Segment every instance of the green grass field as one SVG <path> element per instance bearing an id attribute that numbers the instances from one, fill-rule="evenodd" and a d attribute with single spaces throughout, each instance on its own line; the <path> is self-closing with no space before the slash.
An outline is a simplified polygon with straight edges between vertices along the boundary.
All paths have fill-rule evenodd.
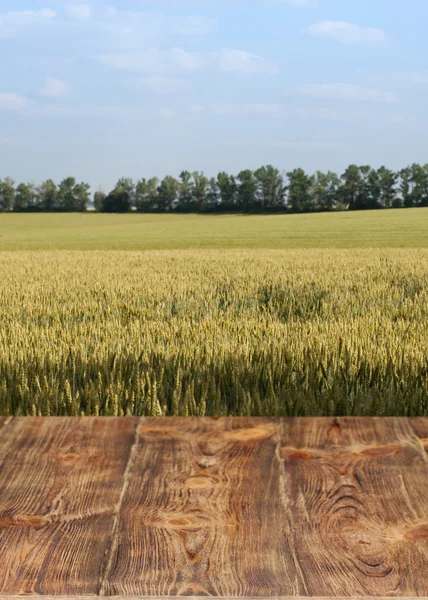
<path id="1" fill-rule="evenodd" d="M 256 249 L 343 248 L 428 248 L 428 209 L 401 210 L 371 211 L 352 213 L 256 216 L 147 215 L 132 214 L 122 215 L 82 214 L 0 214 L 0 250 L 135 250 L 188 249 Z"/>

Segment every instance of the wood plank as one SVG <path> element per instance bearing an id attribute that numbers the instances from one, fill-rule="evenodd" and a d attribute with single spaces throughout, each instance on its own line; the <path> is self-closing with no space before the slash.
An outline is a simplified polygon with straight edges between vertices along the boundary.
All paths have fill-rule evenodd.
<path id="1" fill-rule="evenodd" d="M 176 600 L 176 596 L 115 596 L 110 598 L 117 600 Z M 43 596 L 43 600 L 87 600 L 100 598 L 100 596 L 88 595 L 90 596 Z M 374 596 L 355 597 L 351 598 L 349 597 L 331 596 L 327 597 L 315 596 L 310 600 L 374 600 Z M 40 595 L 12 596 L 0 596 L 0 600 L 26 600 L 41 600 Z M 308 600 L 308 596 L 275 596 L 274 600 Z M 237 596 L 216 597 L 222 600 L 236 600 Z M 207 596 L 191 596 L 192 600 L 207 600 Z M 391 596 L 375 596 L 376 600 L 391 600 Z M 259 596 L 256 600 L 273 600 L 272 596 Z M 254 596 L 241 596 L 239 600 L 254 600 Z M 421 600 L 420 597 L 407 596 L 404 600 Z M 394 600 L 400 600 L 398 596 L 394 596 Z"/>
<path id="2" fill-rule="evenodd" d="M 133 443 L 137 421 L 133 419 L 49 418 L 15 418 L 2 431 L 0 452 L 0 594 L 7 595 L 31 594 L 72 595 L 94 594 L 98 591 L 106 549 L 108 545 L 123 484 L 123 478 Z"/>
<path id="3" fill-rule="evenodd" d="M 122 504 L 111 560 L 111 567 L 106 574 L 101 593 L 107 595 L 171 596 L 184 595 L 246 596 L 281 596 L 286 589 L 289 595 L 299 594 L 300 586 L 291 548 L 287 547 L 288 522 L 281 499 L 279 471 L 277 421 L 270 419 L 208 419 L 180 418 L 167 420 L 157 419 L 144 421 L 140 429 L 137 450 L 130 470 L 129 485 Z"/>
<path id="4" fill-rule="evenodd" d="M 283 419 L 280 427 L 285 499 L 293 516 L 293 542 L 309 596 L 428 596 L 428 460 L 426 450 L 428 420 L 424 419 L 342 419 Z"/>

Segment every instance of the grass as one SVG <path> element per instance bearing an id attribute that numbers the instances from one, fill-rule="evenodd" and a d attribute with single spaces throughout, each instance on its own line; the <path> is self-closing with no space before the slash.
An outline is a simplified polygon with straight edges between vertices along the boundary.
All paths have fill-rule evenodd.
<path id="1" fill-rule="evenodd" d="M 256 216 L 149 215 L 51 214 L 0 214 L 0 250 L 130 250 L 238 249 L 357 248 L 428 248 L 428 209 L 372 211 L 350 213 Z"/>

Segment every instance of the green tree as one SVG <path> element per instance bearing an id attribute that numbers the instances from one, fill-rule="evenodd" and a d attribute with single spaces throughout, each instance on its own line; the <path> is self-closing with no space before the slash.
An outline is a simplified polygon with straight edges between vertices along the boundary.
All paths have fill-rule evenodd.
<path id="1" fill-rule="evenodd" d="M 161 212 L 166 212 L 170 211 L 174 209 L 178 200 L 178 197 L 180 189 L 180 184 L 178 180 L 171 176 L 166 176 L 159 185 L 158 190 L 158 210 Z"/>
<path id="2" fill-rule="evenodd" d="M 214 212 L 218 210 L 219 206 L 220 198 L 220 194 L 218 184 L 216 178 L 211 178 L 208 184 L 208 188 L 206 198 L 206 203 L 207 211 Z"/>
<path id="3" fill-rule="evenodd" d="M 48 212 L 56 211 L 59 210 L 58 201 L 58 189 L 55 183 L 50 179 L 48 179 L 39 186 L 37 190 L 37 202 L 38 210 Z"/>
<path id="4" fill-rule="evenodd" d="M 280 210 L 284 208 L 284 200 L 285 188 L 283 178 L 279 170 L 271 165 L 267 165 L 258 169 L 254 174 L 257 182 L 258 190 L 256 205 L 261 210 Z"/>
<path id="5" fill-rule="evenodd" d="M 14 204 L 13 208 L 14 212 L 26 212 L 34 210 L 34 187 L 31 185 L 22 183 L 17 186 L 15 194 Z"/>
<path id="6" fill-rule="evenodd" d="M 150 213 L 155 211 L 158 207 L 158 192 L 159 180 L 155 177 L 148 180 L 144 178 L 137 182 L 135 193 L 135 201 L 137 212 Z"/>
<path id="7" fill-rule="evenodd" d="M 106 194 L 102 188 L 99 188 L 94 194 L 94 207 L 97 212 L 102 212 L 106 196 Z"/>
<path id="8" fill-rule="evenodd" d="M 185 212 L 191 212 L 194 208 L 194 183 L 192 179 L 192 175 L 189 171 L 185 170 L 180 173 L 179 193 L 178 202 L 178 210 Z"/>
<path id="9" fill-rule="evenodd" d="M 428 170 L 422 166 L 418 164 L 413 164 L 411 167 L 411 175 L 412 191 L 411 195 L 412 201 L 412 206 L 417 207 L 427 206 L 428 202 Z"/>
<path id="10" fill-rule="evenodd" d="M 82 182 L 75 185 L 74 192 L 75 202 L 74 206 L 75 206 L 74 210 L 77 212 L 86 212 L 87 208 L 90 201 L 90 185 Z"/>
<path id="11" fill-rule="evenodd" d="M 399 187 L 404 207 L 408 208 L 413 206 L 413 199 L 412 192 L 413 188 L 412 183 L 412 173 L 410 168 L 406 167 L 400 171 L 400 183 Z"/>
<path id="12" fill-rule="evenodd" d="M 355 164 L 349 166 L 341 177 L 343 183 L 340 190 L 341 202 L 350 210 L 356 210 L 361 200 L 362 189 L 363 185 L 360 168 Z"/>
<path id="13" fill-rule="evenodd" d="M 224 211 L 236 210 L 237 206 L 238 186 L 235 177 L 228 174 L 224 172 L 220 172 L 217 177 L 217 183 L 219 191 L 220 203 L 219 208 Z"/>
<path id="14" fill-rule="evenodd" d="M 130 178 L 120 178 L 116 184 L 115 189 L 116 194 L 127 194 L 128 198 L 129 210 L 135 205 L 135 186 L 133 180 Z"/>
<path id="15" fill-rule="evenodd" d="M 193 203 L 194 209 L 200 212 L 204 212 L 207 207 L 207 197 L 209 180 L 204 174 L 203 172 L 194 172 L 193 175 Z"/>
<path id="16" fill-rule="evenodd" d="M 129 194 L 126 191 L 114 188 L 104 199 L 103 206 L 103 212 L 110 213 L 128 213 L 131 207 Z"/>
<path id="17" fill-rule="evenodd" d="M 380 193 L 380 205 L 384 208 L 389 208 L 393 207 L 397 197 L 396 183 L 399 175 L 383 166 L 377 170 L 379 179 Z"/>
<path id="18" fill-rule="evenodd" d="M 332 211 L 337 206 L 338 198 L 338 193 L 340 186 L 340 179 L 336 173 L 329 171 L 325 173 L 317 171 L 312 182 L 312 202 L 314 210 L 323 211 Z"/>
<path id="19" fill-rule="evenodd" d="M 310 212 L 313 206 L 312 197 L 312 178 L 306 174 L 304 170 L 300 168 L 298 168 L 286 174 L 289 180 L 287 188 L 288 194 L 288 206 L 291 211 L 296 212 Z"/>
<path id="20" fill-rule="evenodd" d="M 14 203 L 15 191 L 14 186 L 14 182 L 11 178 L 7 177 L 2 181 L 0 178 L 0 212 L 7 212 L 12 210 Z"/>
<path id="21" fill-rule="evenodd" d="M 238 190 L 238 197 L 237 208 L 244 213 L 253 212 L 257 205 L 258 197 L 257 199 L 258 183 L 253 171 L 248 169 L 240 172 L 237 177 L 239 183 Z"/>
<path id="22" fill-rule="evenodd" d="M 381 202 L 382 192 L 380 180 L 380 176 L 378 171 L 370 168 L 364 187 L 366 193 L 365 200 L 365 205 L 361 208 L 372 209 L 378 209 L 382 207 Z"/>

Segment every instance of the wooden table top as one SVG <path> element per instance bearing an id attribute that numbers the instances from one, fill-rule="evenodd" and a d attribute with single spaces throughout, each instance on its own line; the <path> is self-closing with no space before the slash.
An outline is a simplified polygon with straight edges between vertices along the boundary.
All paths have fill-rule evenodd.
<path id="1" fill-rule="evenodd" d="M 62 597 L 107 596 L 165 598 L 170 596 L 271 597 L 428 597 L 428 419 L 368 419 L 170 418 L 0 418 L 0 600 L 20 595 L 38 595 Z"/>

